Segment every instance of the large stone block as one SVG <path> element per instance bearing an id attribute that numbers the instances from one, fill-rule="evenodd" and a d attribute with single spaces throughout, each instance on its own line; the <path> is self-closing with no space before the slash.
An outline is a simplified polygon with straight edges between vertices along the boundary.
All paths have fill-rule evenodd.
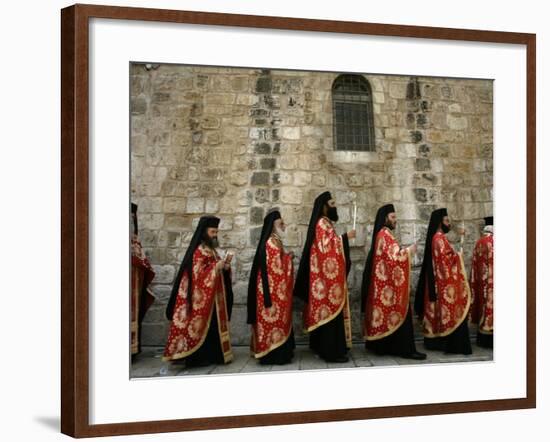
<path id="1" fill-rule="evenodd" d="M 299 189 L 291 187 L 282 187 L 280 190 L 280 199 L 283 203 L 292 204 L 300 204 L 302 201 L 302 191 Z"/>
<path id="2" fill-rule="evenodd" d="M 394 81 L 389 84 L 389 94 L 391 98 L 398 99 L 405 99 L 406 97 L 407 87 L 407 83 L 405 82 L 400 82 Z"/>
<path id="3" fill-rule="evenodd" d="M 403 158 L 412 158 L 416 157 L 416 151 L 417 149 L 415 144 L 409 143 L 406 143 L 402 144 L 397 144 L 396 147 L 396 152 L 398 157 Z"/>
<path id="4" fill-rule="evenodd" d="M 189 213 L 202 213 L 204 212 L 204 208 L 205 202 L 204 198 L 188 198 L 186 206 L 186 211 Z"/>
<path id="5" fill-rule="evenodd" d="M 454 116 L 449 114 L 448 116 L 447 114 L 447 123 L 450 129 L 455 130 L 465 130 L 468 126 L 468 118 L 464 116 Z"/>
<path id="6" fill-rule="evenodd" d="M 153 268 L 155 272 L 155 276 L 154 281 L 158 284 L 170 284 L 174 281 L 175 271 L 173 265 L 157 265 L 153 264 Z"/>
<path id="7" fill-rule="evenodd" d="M 254 186 L 265 186 L 269 185 L 270 177 L 270 176 L 269 172 L 255 172 L 252 174 L 251 181 L 251 185 Z"/>
<path id="8" fill-rule="evenodd" d="M 311 173 L 307 172 L 295 172 L 294 175 L 294 184 L 297 186 L 304 186 L 310 184 L 312 179 Z"/>
<path id="9" fill-rule="evenodd" d="M 300 127 L 284 127 L 282 130 L 282 135 L 283 139 L 292 140 L 296 140 L 300 139 Z"/>

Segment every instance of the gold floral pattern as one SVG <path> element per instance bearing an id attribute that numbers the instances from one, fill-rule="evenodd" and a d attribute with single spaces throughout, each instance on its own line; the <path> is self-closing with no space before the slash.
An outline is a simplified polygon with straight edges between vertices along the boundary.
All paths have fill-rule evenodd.
<path id="1" fill-rule="evenodd" d="M 191 310 L 186 293 L 189 280 L 187 272 L 184 273 L 174 308 L 173 315 L 163 356 L 163 360 L 173 360 L 187 357 L 200 347 L 207 331 L 209 321 L 212 315 L 217 315 L 220 333 L 219 337 L 223 352 L 224 362 L 228 362 L 232 359 L 227 320 L 226 300 L 220 275 L 213 271 L 220 258 L 214 252 L 205 250 L 204 246 L 199 246 L 193 253 L 192 269 L 193 281 L 193 290 L 191 294 Z M 208 281 L 210 275 L 216 275 L 213 284 Z"/>
<path id="2" fill-rule="evenodd" d="M 313 297 L 320 300 L 320 299 L 324 299 L 326 296 L 326 286 L 323 280 L 321 279 L 317 279 L 314 283 L 312 289 L 312 293 Z"/>
<path id="3" fill-rule="evenodd" d="M 402 317 L 399 312 L 395 311 L 393 311 L 390 315 L 388 320 L 391 327 L 395 327 L 401 322 L 402 318 Z"/>
<path id="4" fill-rule="evenodd" d="M 379 327 L 384 321 L 384 314 L 382 310 L 378 307 L 374 307 L 372 311 L 372 318 L 371 323 L 373 328 Z"/>
<path id="5" fill-rule="evenodd" d="M 409 252 L 405 249 L 401 249 L 397 241 L 393 236 L 391 230 L 387 228 L 383 228 L 377 233 L 375 241 L 375 249 L 377 253 L 374 257 L 371 277 L 373 282 L 369 285 L 369 290 L 365 311 L 363 331 L 365 340 L 370 341 L 384 338 L 392 334 L 400 324 L 407 313 L 410 301 L 408 280 L 410 269 Z"/>
<path id="6" fill-rule="evenodd" d="M 434 236 L 432 243 L 433 263 L 435 282 L 435 288 L 437 296 L 435 303 L 429 303 L 429 295 L 426 290 L 424 297 L 425 301 L 424 321 L 429 324 L 429 328 L 424 326 L 425 337 L 446 337 L 456 330 L 464 318 L 464 313 L 470 309 L 470 292 L 465 273 L 461 255 L 454 250 L 443 232 L 437 232 Z M 435 305 L 433 310 L 431 304 Z"/>
<path id="7" fill-rule="evenodd" d="M 392 276 L 395 283 L 398 287 L 404 284 L 405 280 L 405 274 L 401 267 L 396 267 L 393 269 Z"/>
<path id="8" fill-rule="evenodd" d="M 188 318 L 188 310 L 186 306 L 184 305 L 177 309 L 174 313 L 173 318 L 173 322 L 176 327 L 180 329 L 184 327 L 186 322 Z"/>
<path id="9" fill-rule="evenodd" d="M 275 322 L 279 319 L 280 309 L 278 305 L 274 303 L 271 307 L 266 308 L 262 309 L 262 317 L 266 322 L 271 323 Z"/>
<path id="10" fill-rule="evenodd" d="M 180 335 L 177 339 L 173 340 L 170 345 L 170 352 L 173 354 L 184 352 L 188 350 L 188 344 L 187 340 L 184 336 Z"/>
<path id="11" fill-rule="evenodd" d="M 330 316 L 330 310 L 327 306 L 323 305 L 322 305 L 316 310 L 315 315 L 316 321 L 319 322 L 324 320 Z"/>
<path id="12" fill-rule="evenodd" d="M 258 269 L 256 288 L 256 294 L 257 308 L 256 321 L 252 326 L 251 350 L 256 358 L 261 358 L 282 344 L 292 329 L 292 310 L 293 268 L 292 257 L 284 251 L 283 244 L 273 235 L 266 244 L 266 254 L 268 271 L 267 273 L 272 305 L 266 309 L 264 304 L 262 282 L 260 277 L 261 273 Z"/>
<path id="13" fill-rule="evenodd" d="M 451 270 L 451 274 L 452 278 L 456 280 L 458 276 L 458 266 L 456 263 L 452 265 Z"/>
<path id="14" fill-rule="evenodd" d="M 448 324 L 451 319 L 451 314 L 449 308 L 445 305 L 441 305 L 441 321 L 443 325 L 444 325 Z"/>
<path id="15" fill-rule="evenodd" d="M 256 333 L 259 340 L 263 340 L 264 338 L 264 327 L 261 321 L 257 321 L 257 322 L 255 325 Z"/>
<path id="16" fill-rule="evenodd" d="M 387 267 L 385 261 L 381 261 L 377 264 L 375 272 L 376 273 L 376 277 L 382 281 L 386 281 L 387 279 Z"/>
<path id="17" fill-rule="evenodd" d="M 310 261 L 311 269 L 310 269 L 312 273 L 319 273 L 319 267 L 317 255 L 312 255 Z"/>
<path id="18" fill-rule="evenodd" d="M 341 303 L 343 296 L 343 291 L 340 285 L 334 285 L 330 288 L 329 293 L 329 301 L 333 304 L 338 305 Z"/>
<path id="19" fill-rule="evenodd" d="M 395 304 L 395 293 L 392 287 L 388 286 L 387 286 L 383 288 L 382 293 L 380 299 L 383 305 L 386 306 L 391 306 Z"/>
<path id="20" fill-rule="evenodd" d="M 317 222 L 315 229 L 315 237 L 310 250 L 310 257 L 309 298 L 303 313 L 304 326 L 307 332 L 311 332 L 337 315 L 340 309 L 344 308 L 344 327 L 348 331 L 350 322 L 345 305 L 347 302 L 346 263 L 342 237 L 334 229 L 333 223 L 322 217 Z M 342 293 L 343 302 L 336 304 L 332 302 L 337 292 L 332 291 L 332 300 L 328 298 L 334 285 L 339 286 Z M 336 261 L 331 264 L 331 260 Z M 348 335 L 346 331 L 346 340 Z"/>
<path id="21" fill-rule="evenodd" d="M 487 233 L 476 242 L 472 260 L 472 267 L 470 283 L 473 300 L 472 307 L 470 313 L 471 321 L 479 326 L 479 330 L 487 334 L 493 333 L 493 234 Z"/>
<path id="22" fill-rule="evenodd" d="M 205 323 L 204 319 L 201 317 L 197 316 L 192 319 L 189 324 L 188 329 L 189 336 L 193 339 L 196 339 L 200 337 Z"/>
<path id="23" fill-rule="evenodd" d="M 391 260 L 397 260 L 399 256 L 400 252 L 400 249 L 398 244 L 397 243 L 393 243 L 389 248 L 389 256 Z"/>
<path id="24" fill-rule="evenodd" d="M 289 298 L 287 294 L 288 290 L 288 286 L 287 281 L 283 279 L 284 280 L 281 280 L 278 286 L 278 288 L 275 292 L 280 300 L 285 301 Z"/>
<path id="25" fill-rule="evenodd" d="M 211 288 L 214 287 L 217 275 L 214 269 L 212 269 L 212 271 L 208 273 L 208 274 L 204 280 L 204 284 L 207 288 Z"/>
<path id="26" fill-rule="evenodd" d="M 200 287 L 195 287 L 193 288 L 192 301 L 192 307 L 195 311 L 196 310 L 202 309 L 205 305 L 206 301 L 206 297 L 203 291 Z"/>
<path id="27" fill-rule="evenodd" d="M 449 284 L 445 289 L 444 292 L 443 297 L 446 302 L 450 304 L 454 303 L 456 299 L 456 290 L 454 286 Z"/>
<path id="28" fill-rule="evenodd" d="M 461 321 L 462 317 L 463 317 L 464 311 L 463 307 L 461 305 L 457 305 L 454 310 L 454 318 L 455 322 L 457 322 Z"/>
<path id="29" fill-rule="evenodd" d="M 281 257 L 279 254 L 275 254 L 272 259 L 272 264 L 269 268 L 277 275 L 282 275 L 284 271 L 283 268 L 282 264 Z"/>
<path id="30" fill-rule="evenodd" d="M 271 345 L 279 342 L 286 336 L 281 328 L 273 328 L 268 338 L 268 345 Z"/>
<path id="31" fill-rule="evenodd" d="M 335 258 L 328 257 L 323 263 L 323 270 L 328 279 L 335 279 L 338 274 L 339 269 L 338 264 L 338 263 Z"/>

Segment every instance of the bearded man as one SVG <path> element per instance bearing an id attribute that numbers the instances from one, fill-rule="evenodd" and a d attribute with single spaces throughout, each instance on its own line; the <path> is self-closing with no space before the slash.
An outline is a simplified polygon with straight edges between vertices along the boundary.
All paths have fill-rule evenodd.
<path id="1" fill-rule="evenodd" d="M 341 236 L 336 233 L 334 224 L 338 221 L 336 202 L 328 191 L 316 197 L 308 228 L 306 240 L 301 258 L 294 290 L 294 295 L 306 302 L 303 314 L 304 326 L 309 335 L 310 348 L 327 362 L 345 362 L 349 360 L 347 353 L 351 345 L 351 323 L 347 281 L 347 276 L 351 267 L 349 240 L 356 237 L 355 229 Z"/>
<path id="2" fill-rule="evenodd" d="M 451 229 L 451 225 L 446 208 L 444 208 L 433 211 L 431 215 L 427 233 L 423 262 L 415 297 L 415 311 L 423 321 L 424 342 L 426 349 L 440 350 L 450 353 L 459 353 L 467 355 L 472 353 L 467 317 L 470 308 L 471 298 L 470 290 L 461 253 L 457 253 L 447 239 L 446 235 Z M 463 229 L 460 234 L 464 234 Z"/>
<path id="3" fill-rule="evenodd" d="M 228 254 L 222 260 L 217 250 L 218 244 L 218 226 L 221 219 L 211 216 L 202 216 L 200 220 L 182 262 L 175 280 L 166 312 L 167 317 L 171 322 L 163 358 L 166 362 L 184 358 L 187 367 L 227 363 L 233 358 L 229 332 L 229 323 L 233 300 L 230 262 L 232 257 Z"/>
<path id="4" fill-rule="evenodd" d="M 393 204 L 387 204 L 379 209 L 376 216 L 371 245 L 366 261 L 363 277 L 361 292 L 362 296 L 361 305 L 364 313 L 363 332 L 366 348 L 380 355 L 389 355 L 418 360 L 426 359 L 426 355 L 416 350 L 412 317 L 410 306 L 410 283 L 412 258 L 416 251 L 416 243 L 406 248 L 400 248 L 398 243 L 393 234 L 397 224 L 397 218 Z"/>
<path id="5" fill-rule="evenodd" d="M 292 301 L 294 273 L 293 264 L 293 253 L 285 251 L 282 238 L 286 229 L 286 225 L 278 210 L 274 210 L 265 216 L 259 243 L 253 261 L 248 288 L 247 309 L 247 323 L 252 324 L 251 351 L 260 364 L 275 364 L 280 365 L 290 363 L 294 355 L 295 344 L 292 323 Z"/>

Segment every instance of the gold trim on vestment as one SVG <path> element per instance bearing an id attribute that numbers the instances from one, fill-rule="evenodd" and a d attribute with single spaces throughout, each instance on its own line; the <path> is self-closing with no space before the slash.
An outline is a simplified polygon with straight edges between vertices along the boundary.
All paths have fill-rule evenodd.
<path id="1" fill-rule="evenodd" d="M 172 360 L 181 359 L 190 355 L 199 349 L 204 342 L 207 336 L 210 325 L 214 307 L 215 307 L 215 302 L 213 302 L 212 305 L 206 327 L 205 326 L 205 331 L 196 345 L 189 350 L 183 352 L 177 353 L 171 356 L 163 356 L 162 361 L 168 361 Z M 187 305 L 184 305 L 183 308 L 188 308 Z M 172 320 L 170 326 L 172 326 Z"/>
<path id="2" fill-rule="evenodd" d="M 224 278 L 222 273 L 220 273 L 221 282 L 222 288 L 221 296 L 223 296 L 223 305 L 226 321 L 227 332 L 222 332 L 221 327 L 220 314 L 219 316 L 218 292 L 215 298 L 219 337 L 224 359 L 224 363 L 230 363 L 233 359 L 232 347 L 231 345 L 229 331 L 229 318 L 227 310 L 227 299 L 226 295 Z M 224 352 L 224 342 L 228 342 L 228 350 Z"/>
<path id="3" fill-rule="evenodd" d="M 471 302 L 471 293 L 468 279 L 466 279 L 466 274 L 463 260 L 462 256 L 459 252 L 458 254 L 461 266 L 461 273 L 464 279 L 465 284 L 464 285 L 467 292 L 467 303 L 464 309 L 462 317 L 456 324 L 453 328 L 442 333 L 430 334 L 424 333 L 424 337 L 430 338 L 441 337 L 445 337 L 453 333 L 464 321 L 464 320 L 469 313 Z"/>
<path id="4" fill-rule="evenodd" d="M 252 351 L 253 356 L 258 359 L 266 355 L 277 348 L 278 348 L 288 341 L 290 337 L 292 330 L 292 324 L 291 326 L 288 333 L 284 339 L 278 342 L 273 344 L 266 350 L 260 353 L 254 353 L 254 351 Z M 251 337 L 255 340 L 254 335 L 254 330 Z"/>
<path id="5" fill-rule="evenodd" d="M 409 248 L 406 248 L 407 253 L 408 257 L 408 262 L 409 266 L 406 284 L 407 286 L 407 293 L 408 297 L 407 304 L 407 309 L 403 318 L 396 327 L 382 334 L 370 337 L 364 333 L 363 336 L 364 341 L 375 341 L 386 337 L 392 334 L 398 330 L 402 326 L 406 319 L 409 313 L 410 305 L 410 279 L 412 263 L 412 254 Z M 366 332 L 369 324 L 365 324 L 364 331 Z M 367 312 L 367 308 L 365 308 L 365 319 Z M 388 231 L 392 237 L 394 236 Z"/>
<path id="6" fill-rule="evenodd" d="M 338 308 L 335 313 L 328 317 L 309 327 L 304 330 L 309 333 L 310 332 L 327 323 L 334 319 L 342 310 L 347 299 L 347 294 L 345 295 L 341 304 Z"/>
<path id="7" fill-rule="evenodd" d="M 309 327 L 304 330 L 309 333 L 314 330 L 327 323 L 334 319 L 344 308 L 347 301 L 348 309 L 348 316 L 349 314 L 349 303 L 348 298 L 347 279 L 347 275 L 345 275 L 344 280 L 344 295 L 341 304 L 338 308 L 334 314 L 320 321 L 314 325 Z M 346 335 L 349 328 L 351 336 L 351 319 L 350 315 L 348 319 L 349 327 L 346 327 L 346 318 L 344 318 L 344 324 Z M 343 248 L 343 240 L 340 240 L 340 245 L 341 251 L 344 257 L 344 271 L 346 268 L 345 254 Z M 347 336 L 346 337 L 346 341 L 348 341 Z M 351 346 L 351 340 L 350 343 Z"/>

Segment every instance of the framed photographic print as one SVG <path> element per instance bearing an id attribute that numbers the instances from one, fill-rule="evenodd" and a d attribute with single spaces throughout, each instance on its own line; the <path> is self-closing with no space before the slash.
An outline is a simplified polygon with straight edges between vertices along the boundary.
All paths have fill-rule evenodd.
<path id="1" fill-rule="evenodd" d="M 514 409 L 535 407 L 535 302 L 535 34 L 102 6 L 76 5 L 62 9 L 62 433 L 84 437 Z M 253 394 L 254 402 L 239 399 Z"/>

